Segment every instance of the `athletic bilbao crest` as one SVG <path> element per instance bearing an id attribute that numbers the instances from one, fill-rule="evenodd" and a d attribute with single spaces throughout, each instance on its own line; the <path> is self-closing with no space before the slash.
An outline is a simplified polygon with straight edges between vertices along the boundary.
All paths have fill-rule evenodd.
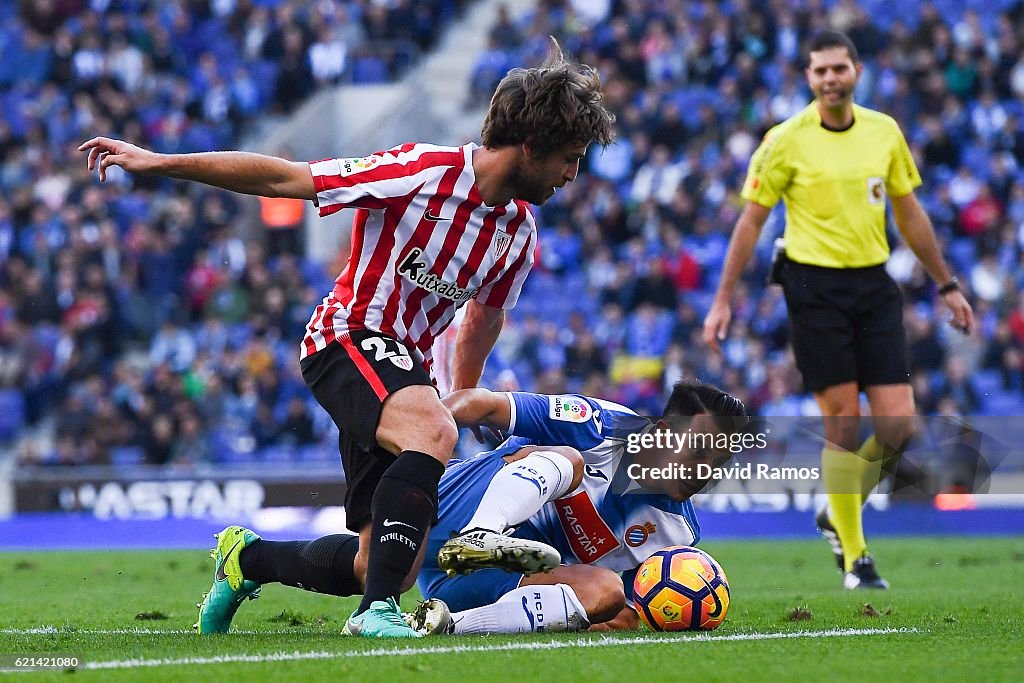
<path id="1" fill-rule="evenodd" d="M 497 230 L 493 239 L 493 247 L 495 259 L 501 258 L 509 248 L 512 240 L 511 236 L 507 233 L 501 230 Z"/>
<path id="2" fill-rule="evenodd" d="M 409 356 L 405 355 L 403 356 L 391 356 L 389 359 L 395 366 L 405 371 L 410 371 L 413 366 L 413 359 Z"/>
<path id="3" fill-rule="evenodd" d="M 411 370 L 413 366 L 413 360 L 405 346 L 396 340 L 382 336 L 371 336 L 364 339 L 361 343 L 362 350 L 374 353 L 374 361 L 379 363 L 385 359 L 389 360 L 395 366 L 405 371 Z M 394 349 L 388 348 L 390 345 Z"/>

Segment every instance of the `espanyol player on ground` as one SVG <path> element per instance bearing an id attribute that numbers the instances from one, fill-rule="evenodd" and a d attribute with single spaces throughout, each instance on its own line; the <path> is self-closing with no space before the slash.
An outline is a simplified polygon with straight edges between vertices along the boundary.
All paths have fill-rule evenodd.
<path id="1" fill-rule="evenodd" d="M 413 627 L 423 632 L 456 634 L 576 631 L 598 624 L 600 629 L 635 628 L 638 620 L 629 603 L 634 571 L 652 552 L 670 545 L 695 545 L 701 536 L 690 498 L 708 482 L 694 477 L 634 481 L 629 464 L 658 467 L 671 463 L 719 465 L 730 457 L 729 451 L 709 448 L 651 449 L 630 455 L 625 447 L 632 436 L 658 429 L 681 429 L 708 435 L 732 434 L 746 426 L 743 402 L 711 385 L 680 383 L 675 386 L 661 418 L 656 424 L 623 406 L 603 400 L 574 395 L 553 396 L 472 389 L 453 393 L 444 399 L 460 427 L 483 425 L 511 435 L 499 448 L 466 460 L 451 461 L 439 486 L 439 521 L 428 538 L 427 560 L 416 582 L 427 600 L 409 619 Z M 489 562 L 468 542 L 474 529 L 496 531 L 512 529 L 512 536 L 552 545 L 560 553 L 564 564 L 549 572 L 530 575 L 492 568 L 473 571 Z M 537 447 L 554 443 L 573 448 Z"/>
<path id="2" fill-rule="evenodd" d="M 428 538 L 426 562 L 417 582 L 427 601 L 405 618 L 417 633 L 502 633 L 635 628 L 638 618 L 628 605 L 625 586 L 632 586 L 632 573 L 654 551 L 670 545 L 694 545 L 699 539 L 699 526 L 688 498 L 702 489 L 707 480 L 689 478 L 643 481 L 643 489 L 627 475 L 627 456 L 637 465 L 659 467 L 668 463 L 721 465 L 730 453 L 711 449 L 645 450 L 631 457 L 625 451 L 630 436 L 667 428 L 684 420 L 692 433 L 717 434 L 738 432 L 746 422 L 743 403 L 709 384 L 677 383 L 657 424 L 616 403 L 576 395 L 550 396 L 526 393 L 498 393 L 480 389 L 457 391 L 443 399 L 460 426 L 488 426 L 513 435 L 496 450 L 453 462 L 442 477 L 439 490 L 439 523 Z M 238 525 L 220 533 L 244 541 L 218 568 L 217 579 L 239 596 L 217 613 L 218 632 L 227 632 L 237 609 L 246 597 L 258 595 L 264 584 L 278 583 L 335 596 L 355 595 L 365 578 L 365 565 L 356 565 L 352 581 L 351 550 L 359 543 L 356 535 L 336 534 L 309 541 L 269 541 Z M 543 546 L 566 564 L 556 566 L 527 561 L 516 550 Z M 465 540 L 483 529 L 504 539 L 499 553 L 490 542 L 483 550 Z"/>

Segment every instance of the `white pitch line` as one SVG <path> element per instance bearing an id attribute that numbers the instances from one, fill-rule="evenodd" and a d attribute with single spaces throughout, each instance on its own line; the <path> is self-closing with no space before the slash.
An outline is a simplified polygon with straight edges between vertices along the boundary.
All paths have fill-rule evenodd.
<path id="1" fill-rule="evenodd" d="M 137 627 L 117 629 L 80 629 L 73 627 L 42 626 L 38 627 L 21 629 L 7 628 L 0 629 L 0 635 L 57 635 L 61 634 L 72 635 L 173 635 L 196 635 L 196 631 L 192 629 L 153 629 L 142 627 Z M 232 629 L 231 634 L 250 635 L 267 635 L 306 634 L 314 628 L 307 626 L 307 630 L 292 629 L 260 630 Z"/>
<path id="2" fill-rule="evenodd" d="M 632 637 L 606 636 L 596 639 L 582 638 L 560 641 L 519 642 L 501 644 L 395 648 L 379 648 L 362 651 L 342 651 L 280 652 L 264 654 L 230 655 L 203 657 L 113 660 L 84 663 L 78 668 L 88 670 L 125 669 L 233 663 L 259 663 L 329 659 L 407 656 L 518 651 L 529 651 L 609 647 L 632 645 L 653 645 L 671 643 L 696 643 L 842 637 L 882 635 L 901 633 L 919 633 L 917 628 L 882 628 L 878 629 L 834 629 L 830 630 L 765 633 L 744 633 L 716 636 L 709 634 L 693 634 L 679 637 L 665 636 L 636 636 Z M 75 634 L 87 634 L 87 631 L 76 631 Z"/>

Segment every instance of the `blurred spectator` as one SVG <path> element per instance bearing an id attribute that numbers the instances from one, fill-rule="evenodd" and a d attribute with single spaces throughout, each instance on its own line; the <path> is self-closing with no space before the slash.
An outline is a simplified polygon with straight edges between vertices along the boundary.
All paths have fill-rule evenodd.
<path id="1" fill-rule="evenodd" d="M 311 415 L 305 401 L 298 397 L 294 397 L 289 401 L 285 418 L 279 430 L 280 442 L 287 443 L 298 446 L 305 446 L 316 442 L 316 436 Z"/>
<path id="2" fill-rule="evenodd" d="M 980 259 L 972 268 L 970 273 L 971 287 L 974 294 L 983 300 L 992 303 L 1000 302 L 1004 296 L 1007 274 L 999 263 L 994 252 L 987 251 L 982 254 Z"/>
<path id="3" fill-rule="evenodd" d="M 682 172 L 678 165 L 671 162 L 669 150 L 665 146 L 659 145 L 654 147 L 649 161 L 641 165 L 637 172 L 633 181 L 631 197 L 635 202 L 643 202 L 649 199 L 653 199 L 660 204 L 670 204 L 683 176 Z"/>
<path id="4" fill-rule="evenodd" d="M 941 399 L 951 399 L 952 403 L 956 408 L 956 414 L 961 415 L 975 414 L 981 406 L 980 397 L 971 377 L 967 364 L 960 356 L 949 356 L 946 362 L 937 391 Z M 942 414 L 944 409 L 940 406 L 937 410 Z"/>

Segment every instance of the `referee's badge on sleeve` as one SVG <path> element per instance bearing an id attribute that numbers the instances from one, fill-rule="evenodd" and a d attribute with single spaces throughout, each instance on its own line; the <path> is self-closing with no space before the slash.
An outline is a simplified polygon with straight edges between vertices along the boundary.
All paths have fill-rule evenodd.
<path id="1" fill-rule="evenodd" d="M 875 176 L 867 178 L 868 201 L 872 204 L 884 203 L 886 195 L 884 181 L 882 177 Z"/>

